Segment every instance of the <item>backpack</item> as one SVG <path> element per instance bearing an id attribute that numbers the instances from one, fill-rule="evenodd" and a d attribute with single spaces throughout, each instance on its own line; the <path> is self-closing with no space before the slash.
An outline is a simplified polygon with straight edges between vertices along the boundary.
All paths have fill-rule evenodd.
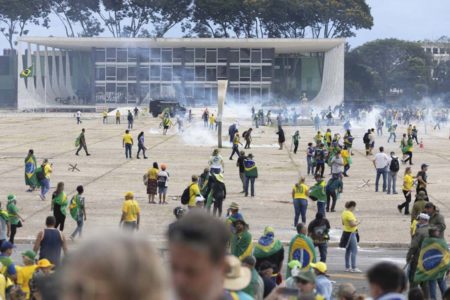
<path id="1" fill-rule="evenodd" d="M 247 137 L 248 131 L 244 131 L 242 135 L 242 136 L 245 140 Z"/>
<path id="2" fill-rule="evenodd" d="M 363 138 L 363 140 L 364 144 L 368 144 L 370 141 L 369 137 L 369 133 L 367 132 L 366 132 Z"/>
<path id="3" fill-rule="evenodd" d="M 41 166 L 36 169 L 36 177 L 39 182 L 42 182 L 42 180 L 46 179 L 45 172 L 44 173 L 44 168 Z"/>
<path id="4" fill-rule="evenodd" d="M 186 205 L 189 203 L 190 197 L 190 187 L 193 185 L 189 185 L 183 192 L 181 196 L 181 204 Z"/>
<path id="5" fill-rule="evenodd" d="M 216 182 L 213 187 L 213 192 L 212 196 L 216 199 L 223 199 L 225 196 L 225 187 L 224 183 L 220 182 Z"/>
<path id="6" fill-rule="evenodd" d="M 398 158 L 393 158 L 391 161 L 389 170 L 393 172 L 398 172 L 400 168 L 400 167 L 399 163 Z"/>

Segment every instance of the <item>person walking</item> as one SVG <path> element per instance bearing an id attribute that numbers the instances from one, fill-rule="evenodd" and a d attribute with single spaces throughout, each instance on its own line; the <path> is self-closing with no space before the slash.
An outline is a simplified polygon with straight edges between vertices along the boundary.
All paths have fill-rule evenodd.
<path id="1" fill-rule="evenodd" d="M 373 150 L 375 146 L 375 130 L 376 129 L 372 128 L 369 135 L 370 146 L 369 149 L 369 155 L 373 155 Z"/>
<path id="2" fill-rule="evenodd" d="M 416 144 L 419 145 L 418 136 L 418 131 L 415 125 L 414 125 L 411 132 L 412 139 L 415 140 Z"/>
<path id="3" fill-rule="evenodd" d="M 371 131 L 369 128 L 368 131 L 364 134 L 363 138 L 363 142 L 365 146 L 366 157 L 367 156 L 371 155 L 370 154 L 370 137 Z"/>
<path id="4" fill-rule="evenodd" d="M 233 141 L 232 152 L 229 159 L 232 160 L 233 160 L 234 153 L 235 154 L 237 154 L 239 158 L 239 145 L 243 146 L 242 145 L 240 141 L 239 133 L 236 128 L 236 132 L 234 136 Z"/>
<path id="5" fill-rule="evenodd" d="M 222 157 L 220 154 L 219 149 L 214 149 L 212 155 L 209 160 L 208 163 L 210 167 L 210 172 L 213 174 L 218 174 L 223 173 L 224 169 L 224 162 Z"/>
<path id="6" fill-rule="evenodd" d="M 69 204 L 66 193 L 64 191 L 64 184 L 63 182 L 59 182 L 55 191 L 52 196 L 52 203 L 51 207 L 53 212 L 53 214 L 56 220 L 55 228 L 59 228 L 61 232 L 63 232 L 65 224 L 66 216 L 67 212 L 67 208 Z"/>
<path id="7" fill-rule="evenodd" d="M 318 147 L 318 148 L 315 149 L 314 158 L 316 163 L 315 174 L 315 175 L 319 174 L 323 179 L 324 175 L 325 167 L 325 162 L 327 155 L 327 153 L 325 149 L 324 148 L 324 144 L 322 143 L 320 143 Z"/>
<path id="8" fill-rule="evenodd" d="M 425 211 L 430 217 L 429 221 L 429 225 L 431 228 L 435 228 L 439 230 L 438 238 L 444 238 L 445 234 L 446 227 L 444 215 L 440 214 L 439 210 L 433 203 L 429 202 L 425 204 Z"/>
<path id="9" fill-rule="evenodd" d="M 134 198 L 134 192 L 127 192 L 125 195 L 125 199 L 122 206 L 122 211 L 121 218 L 119 224 L 124 230 L 132 232 L 139 230 L 140 220 L 140 208 L 138 202 Z"/>
<path id="10" fill-rule="evenodd" d="M 389 143 L 392 137 L 393 139 L 394 144 L 396 141 L 396 134 L 397 124 L 392 124 L 389 128 L 388 130 L 389 134 L 389 136 L 387 142 Z"/>
<path id="11" fill-rule="evenodd" d="M 119 109 L 117 109 L 115 114 L 116 124 L 121 124 L 121 114 Z"/>
<path id="12" fill-rule="evenodd" d="M 134 109 L 134 118 L 138 119 L 136 118 L 138 118 L 139 109 L 140 108 L 136 107 Z"/>
<path id="13" fill-rule="evenodd" d="M 244 149 L 250 149 L 251 144 L 252 140 L 252 135 L 251 137 L 252 131 L 254 129 L 250 128 L 248 130 L 243 133 L 243 135 L 242 135 L 245 140 L 245 144 Z"/>
<path id="14" fill-rule="evenodd" d="M 315 177 L 316 182 L 310 189 L 309 194 L 309 198 L 312 200 L 317 202 L 317 211 L 323 215 L 324 217 L 325 215 L 325 208 L 327 204 L 326 184 L 324 179 L 318 174 L 316 174 Z"/>
<path id="15" fill-rule="evenodd" d="M 108 111 L 106 110 L 104 110 L 102 114 L 102 120 L 103 124 L 107 124 L 108 122 L 107 123 L 108 119 Z"/>
<path id="16" fill-rule="evenodd" d="M 0 205 L 0 247 L 1 249 L 1 245 L 10 237 L 11 229 L 10 217 L 7 210 L 3 210 L 1 207 L 1 202 Z"/>
<path id="17" fill-rule="evenodd" d="M 143 154 L 144 159 L 148 159 L 148 158 L 145 153 L 145 152 L 147 148 L 145 146 L 144 132 L 140 132 L 140 133 L 137 138 L 138 140 L 138 144 L 137 159 L 140 159 L 140 157 L 139 155 L 142 150 Z"/>
<path id="18" fill-rule="evenodd" d="M 76 221 L 77 225 L 77 226 L 75 230 L 71 235 L 70 237 L 73 241 L 77 235 L 80 237 L 82 236 L 82 232 L 84 224 L 84 223 L 87 219 L 87 216 L 85 206 L 85 197 L 83 196 L 84 190 L 83 186 L 79 185 L 76 189 L 77 190 L 77 194 L 73 196 L 70 202 L 69 210 L 72 218 Z"/>
<path id="19" fill-rule="evenodd" d="M 333 297 L 333 284 L 330 280 L 328 275 L 326 274 L 327 272 L 327 266 L 324 262 L 320 261 L 322 262 L 313 263 L 311 264 L 311 268 L 312 268 L 316 276 L 315 284 L 316 286 L 316 295 L 321 295 L 326 300 L 331 300 Z"/>
<path id="20" fill-rule="evenodd" d="M 413 140 L 411 136 L 412 135 L 408 135 L 408 136 L 405 148 L 404 154 L 407 158 L 402 161 L 405 165 L 409 160 L 409 165 L 413 165 L 412 159 L 413 155 Z"/>
<path id="21" fill-rule="evenodd" d="M 335 153 L 335 154 L 331 160 L 330 159 L 331 171 L 332 177 L 341 177 L 344 170 L 344 161 L 341 155 L 341 150 L 337 150 Z"/>
<path id="22" fill-rule="evenodd" d="M 77 139 L 77 143 L 79 144 L 78 148 L 76 152 L 77 157 L 78 156 L 81 149 L 84 149 L 86 156 L 90 156 L 90 154 L 88 153 L 86 141 L 85 136 L 85 129 L 83 128 L 80 134 Z"/>
<path id="23" fill-rule="evenodd" d="M 214 130 L 216 120 L 216 116 L 215 118 L 214 114 L 210 114 L 212 115 L 209 118 L 209 128 L 210 130 Z"/>
<path id="24" fill-rule="evenodd" d="M 44 201 L 46 199 L 46 195 L 50 189 L 50 177 L 53 171 L 52 168 L 52 164 L 49 163 L 48 159 L 44 159 L 40 169 L 39 172 L 37 169 L 37 178 L 40 182 L 41 188 L 40 198 Z"/>
<path id="25" fill-rule="evenodd" d="M 124 149 L 125 147 L 125 151 L 126 159 L 132 159 L 132 147 L 134 143 L 133 138 L 129 132 L 129 130 L 126 130 L 125 133 L 122 138 L 123 144 Z"/>
<path id="26" fill-rule="evenodd" d="M 188 208 L 191 209 L 195 208 L 197 200 L 196 202 L 197 197 L 201 195 L 200 189 L 198 183 L 198 176 L 196 175 L 192 175 L 191 179 L 191 183 L 189 187 L 189 197 Z"/>
<path id="27" fill-rule="evenodd" d="M 255 181 L 258 177 L 258 170 L 255 162 L 253 158 L 254 158 L 253 154 L 250 153 L 247 158 L 247 159 L 244 160 L 245 178 L 245 197 L 248 197 L 249 189 L 250 187 L 251 189 L 251 197 L 255 197 L 255 191 L 254 184 L 255 186 Z"/>
<path id="28" fill-rule="evenodd" d="M 133 129 L 134 118 L 132 113 L 129 109 L 128 112 L 127 118 L 128 124 L 128 128 L 129 130 Z"/>
<path id="29" fill-rule="evenodd" d="M 219 218 L 222 216 L 222 210 L 223 202 L 226 198 L 226 187 L 224 181 L 224 177 L 222 173 L 218 174 L 214 174 L 215 179 L 212 185 L 212 196 L 214 200 L 213 215 L 216 216 L 216 213 Z"/>
<path id="30" fill-rule="evenodd" d="M 318 248 L 320 256 L 320 261 L 325 263 L 327 258 L 327 254 L 328 242 L 330 238 L 329 236 L 329 232 L 331 228 L 329 221 L 324 217 L 324 215 L 318 212 L 314 220 L 309 223 L 308 228 L 308 236 L 313 240 L 314 246 Z"/>
<path id="31" fill-rule="evenodd" d="M 66 256 L 68 252 L 67 242 L 62 232 L 56 228 L 56 220 L 54 216 L 48 216 L 45 223 L 46 227 L 45 229 L 39 232 L 34 243 L 33 250 L 35 253 L 39 253 L 39 260 L 46 259 L 56 266 L 60 265 L 62 251 Z"/>
<path id="32" fill-rule="evenodd" d="M 238 159 L 236 165 L 239 169 L 239 176 L 241 180 L 242 184 L 242 191 L 239 193 L 244 193 L 245 191 L 245 169 L 244 162 L 247 158 L 244 151 L 240 151 L 240 154 Z"/>
<path id="33" fill-rule="evenodd" d="M 419 193 L 419 191 L 424 191 L 428 196 L 427 191 L 427 180 L 428 178 L 427 173 L 429 165 L 425 163 L 421 165 L 421 169 L 417 174 L 416 176 L 417 182 L 416 192 Z"/>
<path id="34" fill-rule="evenodd" d="M 10 231 L 9 242 L 13 244 L 14 244 L 15 236 L 17 232 L 17 228 L 22 228 L 22 223 L 26 221 L 21 217 L 19 213 L 19 209 L 16 207 L 17 203 L 16 196 L 12 194 L 9 194 L 7 198 L 7 212 L 9 217 Z"/>
<path id="35" fill-rule="evenodd" d="M 349 150 L 350 155 L 353 155 L 352 150 L 352 149 L 354 138 L 351 133 L 350 129 L 347 129 L 345 134 L 344 137 L 344 148 L 347 147 L 348 152 Z"/>
<path id="36" fill-rule="evenodd" d="M 278 149 L 281 150 L 282 150 L 286 139 L 285 140 L 285 135 L 284 130 L 283 130 L 281 125 L 279 125 L 278 128 L 278 130 L 276 134 L 278 135 L 278 143 L 280 148 Z"/>
<path id="37" fill-rule="evenodd" d="M 391 186 L 392 188 L 392 192 L 393 194 L 397 194 L 396 187 L 397 174 L 398 174 L 400 167 L 400 165 L 399 160 L 397 156 L 395 156 L 395 152 L 392 151 L 390 154 L 390 158 L 388 175 L 388 179 L 387 194 L 391 194 Z"/>
<path id="38" fill-rule="evenodd" d="M 404 209 L 404 211 L 405 215 L 409 215 L 409 205 L 411 201 L 412 197 L 412 193 L 414 181 L 414 177 L 412 175 L 411 167 L 407 167 L 405 170 L 404 174 L 403 185 L 402 191 L 405 198 L 405 201 L 401 204 L 397 206 L 398 209 L 401 214 L 403 209 Z"/>
<path id="39" fill-rule="evenodd" d="M 163 129 L 163 135 L 167 135 L 167 133 L 169 129 L 173 124 L 170 118 L 170 115 L 168 114 L 164 116 L 162 121 Z"/>
<path id="40" fill-rule="evenodd" d="M 341 178 L 336 176 L 333 176 L 327 183 L 325 188 L 326 194 L 326 211 L 328 212 L 335 212 L 335 207 L 340 193 L 342 193 L 343 185 Z M 325 217 L 325 211 L 323 210 L 322 210 L 318 212 L 322 212 Z"/>
<path id="41" fill-rule="evenodd" d="M 77 111 L 76 113 L 77 125 L 81 124 L 82 123 L 81 120 L 81 111 Z"/>
<path id="42" fill-rule="evenodd" d="M 148 196 L 149 204 L 156 204 L 155 197 L 157 193 L 158 182 L 157 179 L 158 179 L 159 167 L 157 162 L 154 162 L 152 168 L 149 169 L 147 173 L 147 192 Z"/>
<path id="43" fill-rule="evenodd" d="M 39 185 L 36 174 L 37 166 L 36 158 L 35 158 L 33 149 L 30 149 L 24 161 L 25 161 L 25 184 L 29 187 L 28 192 L 33 192 Z"/>
<path id="44" fill-rule="evenodd" d="M 315 165 L 314 158 L 315 148 L 313 147 L 313 143 L 309 142 L 308 145 L 306 152 L 307 168 L 307 174 L 309 175 L 313 175 L 314 173 L 314 163 Z M 294 148 L 294 153 L 296 153 L 296 150 L 297 148 Z M 296 146 L 298 147 L 298 145 Z"/>
<path id="45" fill-rule="evenodd" d="M 300 134 L 298 130 L 297 130 L 292 137 L 292 144 L 294 147 L 294 151 L 293 149 L 294 154 L 296 154 L 298 150 L 299 142 L 300 138 Z M 312 147 L 312 143 L 310 143 L 311 145 Z M 309 171 L 308 174 L 309 176 Z M 309 144 L 308 145 L 309 147 Z"/>
<path id="46" fill-rule="evenodd" d="M 384 152 L 384 147 L 380 147 L 379 149 L 379 153 L 376 154 L 373 160 L 373 164 L 376 170 L 375 191 L 376 192 L 378 192 L 379 188 L 379 180 L 382 175 L 383 178 L 383 192 L 386 192 L 387 186 L 387 181 L 386 179 L 387 171 L 389 163 L 389 158 Z"/>
<path id="47" fill-rule="evenodd" d="M 357 268 L 356 263 L 358 248 L 358 226 L 360 223 L 354 215 L 354 211 L 356 207 L 356 201 L 350 201 L 345 204 L 345 209 L 342 214 L 341 218 L 343 226 L 343 232 L 340 241 L 339 248 L 346 248 L 345 255 L 345 272 L 360 273 L 362 272 Z"/>
<path id="48" fill-rule="evenodd" d="M 161 164 L 161 171 L 158 172 L 157 176 L 157 180 L 159 199 L 159 204 L 168 204 L 166 200 L 168 187 L 169 178 L 170 176 L 166 169 L 168 169 L 167 168 L 166 164 Z"/>
<path id="49" fill-rule="evenodd" d="M 298 223 L 299 217 L 301 216 L 302 223 L 306 223 L 306 215 L 308 204 L 308 200 L 309 188 L 305 183 L 305 178 L 301 177 L 298 183 L 295 184 L 292 189 L 292 196 L 294 208 L 294 227 L 296 227 Z"/>
<path id="50" fill-rule="evenodd" d="M 341 151 L 341 156 L 343 160 L 344 166 L 343 176 L 346 177 L 350 176 L 347 173 L 350 168 L 352 163 L 351 152 L 348 150 L 347 145 L 344 145 L 344 147 Z"/>

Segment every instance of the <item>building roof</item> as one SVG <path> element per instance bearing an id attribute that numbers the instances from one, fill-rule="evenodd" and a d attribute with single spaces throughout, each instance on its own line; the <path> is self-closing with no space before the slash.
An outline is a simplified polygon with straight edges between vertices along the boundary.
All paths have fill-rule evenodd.
<path id="1" fill-rule="evenodd" d="M 88 51 L 92 48 L 118 48 L 122 47 L 135 48 L 176 48 L 180 47 L 193 48 L 274 48 L 276 53 L 318 52 L 326 52 L 344 43 L 346 39 L 297 39 L 279 38 L 257 39 L 219 38 L 127 38 L 97 37 L 79 38 L 57 37 L 21 37 L 18 42 L 26 42 L 50 47 L 83 51 Z"/>

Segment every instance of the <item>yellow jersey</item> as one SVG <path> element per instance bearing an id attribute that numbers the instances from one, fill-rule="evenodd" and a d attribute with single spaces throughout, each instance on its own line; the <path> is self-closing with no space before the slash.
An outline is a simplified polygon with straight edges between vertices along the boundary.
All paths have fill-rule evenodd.
<path id="1" fill-rule="evenodd" d="M 215 117 L 213 116 L 212 115 L 209 119 L 209 123 L 212 124 L 216 123 L 215 122 Z"/>
<path id="2" fill-rule="evenodd" d="M 125 200 L 123 204 L 122 211 L 124 214 L 125 215 L 124 220 L 126 222 L 133 222 L 137 221 L 137 217 L 139 213 L 140 215 L 140 208 L 137 201 L 135 200 Z"/>
<path id="3" fill-rule="evenodd" d="M 348 165 L 349 161 L 348 163 L 348 160 L 350 156 L 348 150 L 341 150 L 341 156 L 343 159 L 344 165 Z"/>
<path id="4" fill-rule="evenodd" d="M 120 111 L 117 110 L 116 113 L 116 117 L 120 117 L 121 115 Z"/>
<path id="5" fill-rule="evenodd" d="M 193 185 L 192 183 L 189 189 L 189 197 L 190 195 L 188 206 L 191 207 L 195 207 L 196 205 L 196 198 L 199 194 L 200 196 L 200 191 L 199 187 L 197 183 L 194 183 Z"/>
<path id="6" fill-rule="evenodd" d="M 357 230 L 357 226 L 353 227 L 349 224 L 353 221 L 354 222 L 358 221 L 357 220 L 355 216 L 352 212 L 348 210 L 344 210 L 341 216 L 343 227 L 343 231 L 348 232 L 356 232 Z"/>
<path id="7" fill-rule="evenodd" d="M 51 172 L 52 174 L 52 169 L 51 165 L 47 163 L 44 167 L 44 173 L 46 178 L 49 179 L 50 177 Z"/>
<path id="8" fill-rule="evenodd" d="M 309 191 L 309 187 L 305 184 L 301 184 L 297 185 L 297 184 L 293 186 L 294 199 L 307 199 L 307 196 Z"/>
<path id="9" fill-rule="evenodd" d="M 126 144 L 133 144 L 133 139 L 131 135 L 132 134 L 127 133 L 129 134 L 124 134 L 123 137 L 123 142 Z"/>
<path id="10" fill-rule="evenodd" d="M 148 172 L 148 179 L 151 179 L 156 180 L 158 176 L 159 170 L 160 169 L 155 168 L 151 168 Z"/>
<path id="11" fill-rule="evenodd" d="M 403 187 L 403 191 L 411 191 L 413 186 L 414 180 L 413 176 L 409 174 L 407 174 L 404 176 Z"/>
<path id="12" fill-rule="evenodd" d="M 30 293 L 29 282 L 31 279 L 37 267 L 37 265 L 28 265 L 30 266 L 25 266 L 21 267 L 17 266 L 16 268 L 17 274 L 17 284 L 21 287 L 22 291 L 26 293 L 26 299 L 30 299 Z"/>

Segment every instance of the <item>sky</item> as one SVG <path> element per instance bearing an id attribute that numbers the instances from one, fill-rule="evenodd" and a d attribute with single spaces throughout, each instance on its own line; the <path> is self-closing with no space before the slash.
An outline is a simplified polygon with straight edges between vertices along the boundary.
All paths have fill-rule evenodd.
<path id="1" fill-rule="evenodd" d="M 436 39 L 444 35 L 450 36 L 450 20 L 449 16 L 450 8 L 450 0 L 366 0 L 371 8 L 372 15 L 374 19 L 374 25 L 371 30 L 358 30 L 355 37 L 347 39 L 351 46 L 353 48 L 375 39 L 392 38 L 396 38 L 415 41 L 427 39 Z M 42 27 L 34 26 L 29 27 L 29 36 L 65 36 L 64 29 L 56 17 L 51 17 L 51 29 L 46 29 Z M 177 28 L 168 33 L 168 37 L 176 37 L 181 36 L 180 30 Z M 3 36 L 0 36 L 0 49 L 7 48 L 8 44 Z"/>

